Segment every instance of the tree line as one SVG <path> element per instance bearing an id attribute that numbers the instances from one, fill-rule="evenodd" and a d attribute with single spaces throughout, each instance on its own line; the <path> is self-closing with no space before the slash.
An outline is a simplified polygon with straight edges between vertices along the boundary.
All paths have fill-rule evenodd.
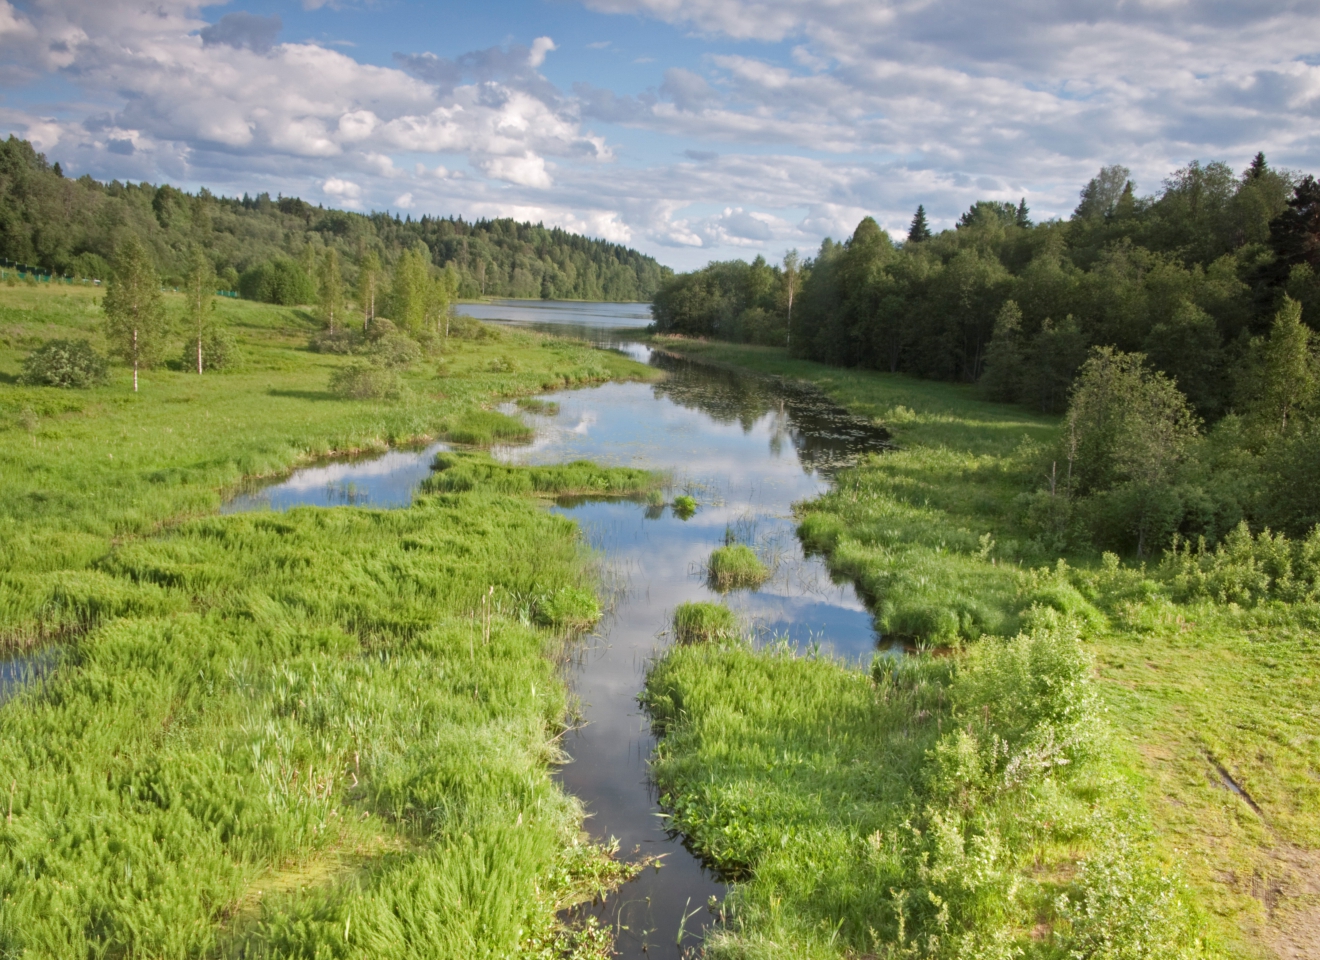
<path id="1" fill-rule="evenodd" d="M 460 218 L 410 217 L 328 210 L 294 197 L 217 197 L 204 188 L 193 195 L 172 186 L 66 177 L 58 162 L 52 164 L 28 142 L 12 137 L 0 144 L 0 256 L 39 266 L 57 275 L 109 279 L 112 262 L 127 235 L 138 237 L 167 285 L 180 287 L 192 264 L 193 249 L 204 251 L 222 287 L 274 303 L 308 303 L 315 297 L 318 264 L 328 250 L 336 251 L 346 284 L 356 288 L 360 265 L 373 253 L 384 271 L 391 273 L 407 251 L 421 251 L 435 271 L 451 268 L 456 296 L 618 300 L 648 300 L 671 273 L 652 258 L 618 244 L 509 219 L 465 221 Z"/>
<path id="2" fill-rule="evenodd" d="M 868 216 L 843 243 L 827 239 L 810 260 L 790 251 L 783 263 L 722 261 L 667 281 L 653 299 L 657 331 L 780 346 L 800 358 L 978 385 L 984 397 L 1066 415 L 1066 448 L 1044 452 L 1041 491 L 1023 499 L 1029 526 L 1053 547 L 1088 545 L 1147 554 L 1174 536 L 1218 542 L 1243 521 L 1303 535 L 1320 521 L 1320 465 L 1315 327 L 1320 320 L 1320 186 L 1313 177 L 1272 168 L 1259 153 L 1240 174 L 1222 162 L 1194 162 L 1172 173 L 1155 193 L 1141 196 L 1126 167 L 1106 166 L 1084 186 L 1070 218 L 1035 223 L 1025 202 L 977 201 L 947 230 L 932 232 L 923 206 L 917 208 L 906 237 L 897 243 Z"/>

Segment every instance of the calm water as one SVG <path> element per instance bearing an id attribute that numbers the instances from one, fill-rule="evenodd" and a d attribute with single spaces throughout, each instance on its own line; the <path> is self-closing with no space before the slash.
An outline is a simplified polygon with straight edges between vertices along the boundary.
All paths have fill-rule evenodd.
<path id="1" fill-rule="evenodd" d="M 670 510 L 629 502 L 589 502 L 552 508 L 576 520 L 603 557 L 615 597 L 611 612 L 572 663 L 570 680 L 583 704 L 586 723 L 565 739 L 572 761 L 560 770 L 561 781 L 588 807 L 588 830 L 601 839 L 617 838 L 624 855 L 660 856 L 661 868 L 647 871 L 594 912 L 619 931 L 618 951 L 628 958 L 676 957 L 698 944 L 710 897 L 721 898 L 726 887 L 666 831 L 646 767 L 655 742 L 638 700 L 648 663 L 665 650 L 673 608 L 688 600 L 718 600 L 737 610 L 762 639 L 785 638 L 801 646 L 852 658 L 867 658 L 877 645 L 872 620 L 851 586 L 832 583 L 820 559 L 803 556 L 791 514 L 792 504 L 826 490 L 832 470 L 884 445 L 885 435 L 813 393 L 776 381 L 727 373 L 651 352 L 616 329 L 650 322 L 647 305 L 573 304 L 518 301 L 484 306 L 493 318 L 582 335 L 665 369 L 670 375 L 660 384 L 616 383 L 546 396 L 560 405 L 556 415 L 527 417 L 538 428 L 533 444 L 494 450 L 506 462 L 537 464 L 579 459 L 664 470 L 673 478 L 669 498 L 687 492 L 698 500 L 697 514 L 684 521 Z M 230 509 L 356 503 L 380 506 L 402 505 L 426 472 L 436 446 L 417 452 L 393 452 L 375 460 L 299 471 L 291 479 L 234 501 Z M 704 564 L 712 550 L 731 539 L 753 546 L 774 572 L 763 588 L 720 596 L 706 585 Z"/>

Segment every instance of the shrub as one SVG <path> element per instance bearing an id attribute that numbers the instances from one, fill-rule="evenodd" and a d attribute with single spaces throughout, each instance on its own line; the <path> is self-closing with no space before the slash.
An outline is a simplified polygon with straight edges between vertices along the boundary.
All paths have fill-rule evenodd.
<path id="1" fill-rule="evenodd" d="M 722 591 L 743 588 L 753 589 L 760 586 L 769 576 L 769 571 L 750 547 L 740 544 L 736 544 L 719 548 L 712 552 L 707 565 L 709 582 L 713 588 Z"/>
<path id="2" fill-rule="evenodd" d="M 678 642 L 684 644 L 736 638 L 738 634 L 736 618 L 731 610 L 719 604 L 704 602 L 689 602 L 678 605 L 674 615 L 674 627 Z"/>
<path id="3" fill-rule="evenodd" d="M 67 388 L 85 388 L 106 382 L 108 375 L 108 365 L 106 359 L 96 352 L 87 340 L 50 340 L 25 358 L 20 383 L 33 386 L 51 386 Z"/>
<path id="4" fill-rule="evenodd" d="M 1160 568 L 1182 599 L 1204 599 L 1250 606 L 1269 599 L 1297 602 L 1320 601 L 1320 524 L 1302 541 L 1290 541 L 1284 534 L 1273 534 L 1267 528 L 1254 538 L 1244 520 L 1211 552 L 1203 538 L 1199 538 L 1194 552 L 1190 542 L 1176 542 L 1166 554 Z"/>
<path id="5" fill-rule="evenodd" d="M 373 342 L 369 351 L 371 361 L 385 368 L 401 370 L 409 368 L 421 358 L 421 349 L 416 341 L 409 337 L 397 334 L 383 336 Z"/>
<path id="6" fill-rule="evenodd" d="M 359 362 L 355 362 L 333 372 L 330 378 L 329 391 L 335 396 L 342 399 L 392 399 L 398 397 L 401 389 L 398 377 L 394 371 Z"/>

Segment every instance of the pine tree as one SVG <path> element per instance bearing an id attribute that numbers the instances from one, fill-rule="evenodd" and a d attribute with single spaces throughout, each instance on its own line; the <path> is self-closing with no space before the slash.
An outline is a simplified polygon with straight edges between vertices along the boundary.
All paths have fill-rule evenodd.
<path id="1" fill-rule="evenodd" d="M 138 392 L 138 372 L 140 367 L 151 365 L 159 353 L 166 327 L 164 306 L 159 277 L 147 251 L 135 235 L 130 234 L 124 240 L 116 258 L 114 273 L 103 301 L 103 307 L 106 317 L 106 335 L 111 351 L 133 367 L 133 390 Z"/>
<path id="2" fill-rule="evenodd" d="M 1017 227 L 1028 228 L 1034 226 L 1030 217 L 1030 212 L 1023 197 L 1018 205 L 1015 216 L 1015 223 Z"/>
<path id="3" fill-rule="evenodd" d="M 196 365 L 198 375 L 202 374 L 204 368 L 203 345 L 208 320 L 212 311 L 216 281 L 216 275 L 211 261 L 200 248 L 194 248 L 188 272 L 185 278 L 186 310 L 189 332 L 196 337 Z"/>
<path id="4" fill-rule="evenodd" d="M 908 243 L 919 243 L 929 240 L 932 235 L 928 223 L 924 205 L 919 205 L 911 223 L 907 239 Z"/>

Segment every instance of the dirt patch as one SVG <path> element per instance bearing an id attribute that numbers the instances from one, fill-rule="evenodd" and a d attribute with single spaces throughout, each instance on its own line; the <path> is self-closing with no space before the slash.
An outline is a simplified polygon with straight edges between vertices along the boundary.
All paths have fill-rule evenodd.
<path id="1" fill-rule="evenodd" d="M 1310 851 L 1284 844 L 1270 851 L 1271 858 L 1280 870 L 1278 876 L 1271 879 L 1264 901 L 1269 911 L 1266 940 L 1280 960 L 1312 960 L 1320 956 L 1320 851 Z"/>

